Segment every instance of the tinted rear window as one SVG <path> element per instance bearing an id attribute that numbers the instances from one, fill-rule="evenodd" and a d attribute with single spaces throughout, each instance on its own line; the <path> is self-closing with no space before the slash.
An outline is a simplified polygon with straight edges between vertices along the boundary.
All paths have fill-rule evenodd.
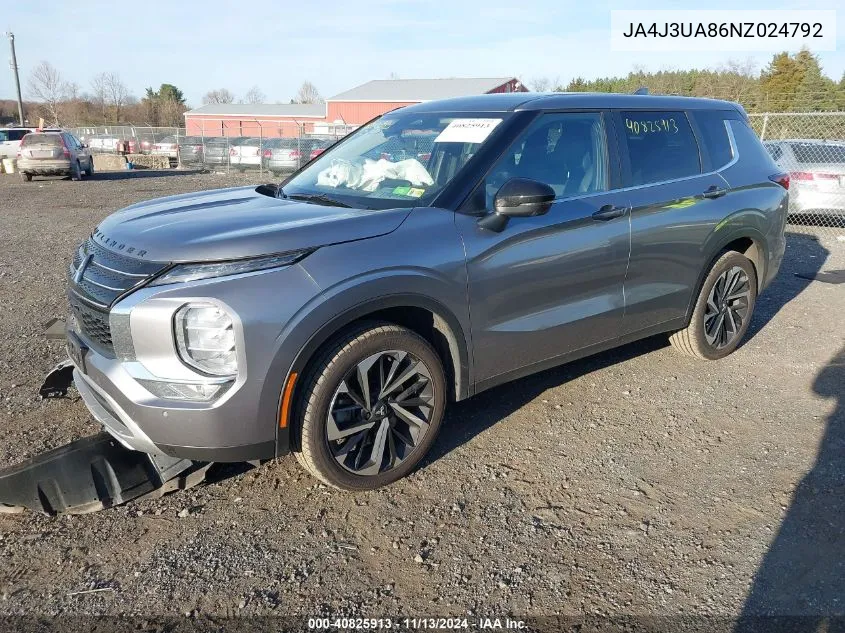
<path id="1" fill-rule="evenodd" d="M 733 153 L 725 121 L 726 117 L 724 112 L 718 111 L 696 111 L 693 115 L 700 131 L 705 157 L 704 171 L 712 171 L 720 169 L 733 159 Z"/>
<path id="2" fill-rule="evenodd" d="M 62 146 L 62 140 L 60 134 L 31 134 L 26 135 L 22 140 L 22 145 L 25 146 L 37 145 Z"/>
<path id="3" fill-rule="evenodd" d="M 800 163 L 811 164 L 834 163 L 845 163 L 845 146 L 821 144 L 806 144 L 792 143 L 790 145 L 796 160 Z"/>
<path id="4" fill-rule="evenodd" d="M 689 122 L 683 112 L 656 112 L 622 111 L 622 117 L 624 138 L 630 159 L 631 177 L 631 185 L 639 185 L 685 177 L 701 173 L 701 167 L 698 147 Z"/>

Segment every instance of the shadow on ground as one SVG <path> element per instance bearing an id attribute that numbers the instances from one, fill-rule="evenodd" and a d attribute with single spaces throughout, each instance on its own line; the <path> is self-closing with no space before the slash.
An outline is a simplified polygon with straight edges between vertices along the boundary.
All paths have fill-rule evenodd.
<path id="1" fill-rule="evenodd" d="M 134 169 L 127 170 L 104 172 L 95 172 L 92 177 L 85 180 L 110 181 L 124 180 L 134 178 L 153 178 L 175 176 L 183 176 L 204 173 L 204 170 L 174 169 Z"/>
<path id="2" fill-rule="evenodd" d="M 777 534 L 755 576 L 752 587 L 743 609 L 743 617 L 736 630 L 743 633 L 755 631 L 779 631 L 845 633 L 845 345 L 816 377 L 812 390 L 821 397 L 835 400 L 834 412 L 829 416 L 814 466 L 796 488 L 791 504 Z"/>

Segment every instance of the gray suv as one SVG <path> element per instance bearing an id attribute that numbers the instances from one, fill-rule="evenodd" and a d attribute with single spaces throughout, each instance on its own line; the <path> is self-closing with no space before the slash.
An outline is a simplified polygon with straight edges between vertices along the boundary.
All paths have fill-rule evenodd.
<path id="1" fill-rule="evenodd" d="M 775 277 L 783 255 L 788 182 L 755 136 L 741 107 L 722 101 L 658 96 L 512 93 L 430 102 L 393 111 L 362 127 L 281 183 L 179 195 L 131 205 L 105 219 L 76 253 L 69 270 L 69 348 L 77 387 L 93 415 L 126 447 L 146 452 L 213 462 L 271 458 L 292 452 L 313 475 L 335 487 L 356 491 L 385 485 L 409 473 L 434 443 L 448 403 L 531 373 L 651 335 L 668 333 L 675 348 L 696 358 L 714 360 L 733 352 L 748 329 L 757 296 Z"/>

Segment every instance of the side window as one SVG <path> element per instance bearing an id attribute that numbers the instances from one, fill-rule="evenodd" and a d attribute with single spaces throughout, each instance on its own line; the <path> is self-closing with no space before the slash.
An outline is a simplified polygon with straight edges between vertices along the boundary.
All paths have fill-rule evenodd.
<path id="1" fill-rule="evenodd" d="M 631 176 L 629 185 L 634 186 L 686 177 L 701 173 L 701 167 L 698 146 L 689 122 L 684 112 L 664 112 L 622 111 L 623 135 L 630 161 Z"/>
<path id="2" fill-rule="evenodd" d="M 715 171 L 720 169 L 733 159 L 733 153 L 727 131 L 726 117 L 724 112 L 715 110 L 694 111 L 693 116 L 697 124 L 702 144 L 706 153 L 707 160 L 704 166 L 704 171 Z"/>
<path id="3" fill-rule="evenodd" d="M 608 167 L 606 138 L 603 118 L 601 113 L 582 113 L 552 113 L 539 116 L 490 171 L 484 183 L 487 208 L 491 207 L 493 197 L 504 182 L 515 177 L 529 178 L 551 185 L 559 199 L 608 190 Z"/>

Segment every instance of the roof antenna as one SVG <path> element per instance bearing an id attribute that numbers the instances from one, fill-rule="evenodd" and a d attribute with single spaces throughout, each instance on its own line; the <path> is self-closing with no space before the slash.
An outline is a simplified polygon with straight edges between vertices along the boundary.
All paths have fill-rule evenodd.
<path id="1" fill-rule="evenodd" d="M 647 95 L 649 94 L 649 90 L 646 86 L 642 86 L 635 90 L 633 94 L 638 95 Z"/>

